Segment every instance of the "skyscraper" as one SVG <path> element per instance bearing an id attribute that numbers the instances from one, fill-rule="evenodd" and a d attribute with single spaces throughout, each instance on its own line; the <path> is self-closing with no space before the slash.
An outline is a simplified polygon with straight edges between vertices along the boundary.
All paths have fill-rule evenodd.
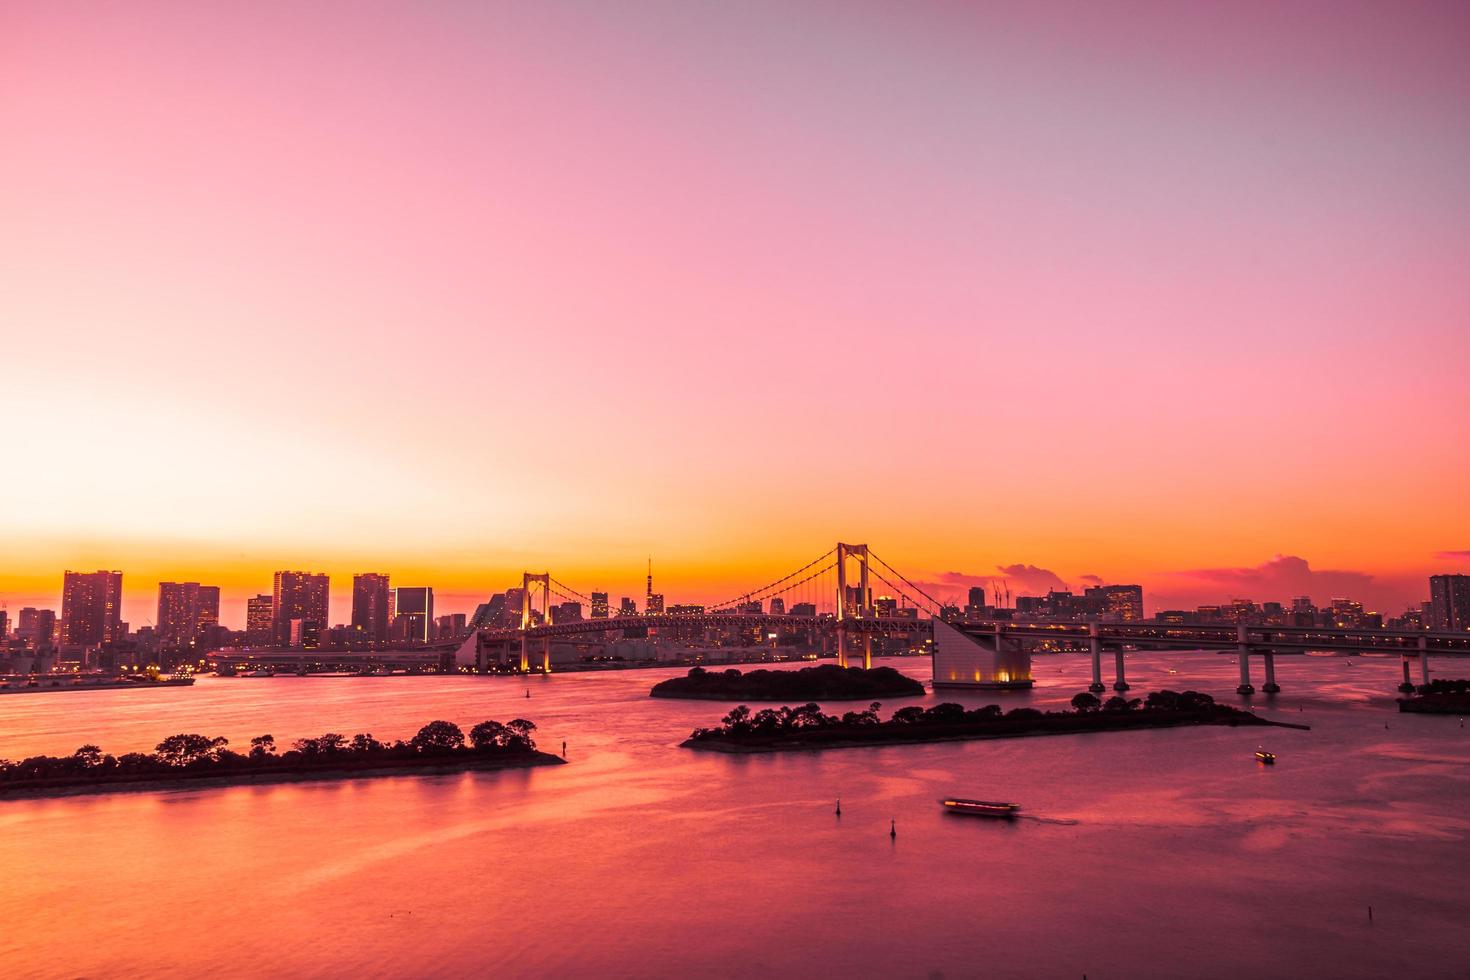
<path id="1" fill-rule="evenodd" d="M 1470 631 L 1470 574 L 1444 574 L 1430 577 L 1430 603 L 1431 629 L 1437 631 Z"/>
<path id="2" fill-rule="evenodd" d="M 605 592 L 592 592 L 590 598 L 590 618 L 597 619 L 606 619 L 609 615 L 609 594 Z"/>
<path id="3" fill-rule="evenodd" d="M 257 595 L 247 601 L 246 634 L 246 643 L 250 646 L 267 646 L 273 642 L 273 597 L 269 595 Z"/>
<path id="4" fill-rule="evenodd" d="M 160 582 L 159 587 L 158 609 L 155 630 L 161 650 L 179 650 L 189 647 L 204 630 L 219 623 L 219 588 L 215 586 L 203 586 L 196 582 Z"/>
<path id="5" fill-rule="evenodd" d="M 400 586 L 396 591 L 396 615 L 394 623 L 394 634 L 409 642 L 428 642 L 437 637 L 434 620 L 433 588 L 423 587 L 406 588 Z"/>
<path id="6" fill-rule="evenodd" d="M 354 639 L 374 644 L 385 642 L 389 638 L 390 615 L 389 576 L 382 573 L 362 573 L 354 576 L 351 624 Z"/>
<path id="7" fill-rule="evenodd" d="M 62 611 L 62 645 L 88 646 L 120 639 L 120 608 L 122 571 L 99 571 L 91 573 L 81 573 L 67 570 L 64 575 Z"/>
<path id="8" fill-rule="evenodd" d="M 637 609 L 635 600 L 630 597 L 621 597 L 618 613 L 619 616 L 637 616 Z"/>
<path id="9" fill-rule="evenodd" d="M 293 620 L 300 624 L 297 630 L 298 638 L 309 635 L 314 631 L 318 634 L 328 624 L 329 580 L 327 575 L 300 571 L 279 571 L 275 573 L 272 610 L 272 630 L 274 642 L 282 646 L 292 645 Z"/>

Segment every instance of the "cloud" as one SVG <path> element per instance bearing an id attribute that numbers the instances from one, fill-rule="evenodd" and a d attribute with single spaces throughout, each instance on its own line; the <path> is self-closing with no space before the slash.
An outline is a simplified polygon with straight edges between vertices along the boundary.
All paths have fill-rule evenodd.
<path id="1" fill-rule="evenodd" d="M 1025 591 L 1042 593 L 1056 589 L 1064 589 L 1066 585 L 1059 575 L 1052 570 L 1026 563 L 997 566 L 997 571 L 1005 578 L 1013 581 L 1017 587 L 1014 591 Z"/>
<path id="2" fill-rule="evenodd" d="M 1013 594 L 1042 594 L 1054 588 L 1060 589 L 1065 587 L 1063 580 L 1054 571 L 1025 563 L 998 565 L 994 573 L 982 574 L 953 571 L 940 572 L 933 580 L 916 582 L 920 587 L 942 601 L 963 605 L 968 597 L 964 594 L 972 587 L 986 588 L 987 597 L 992 595 L 993 586 L 1007 581 Z"/>
<path id="3" fill-rule="evenodd" d="M 1311 568 L 1307 560 L 1298 556 L 1279 554 L 1257 566 L 1195 569 L 1168 573 L 1155 603 L 1194 605 L 1224 601 L 1234 598 L 1247 598 L 1259 601 L 1286 601 L 1296 595 L 1309 595 L 1320 605 L 1332 598 L 1345 596 L 1364 599 L 1381 591 L 1373 575 L 1353 570 L 1319 570 Z"/>
<path id="4" fill-rule="evenodd" d="M 1470 559 L 1470 549 L 1465 549 L 1461 550 L 1446 550 L 1436 553 L 1435 558 L 1443 560 L 1463 560 Z"/>
<path id="5" fill-rule="evenodd" d="M 1084 574 L 1077 577 L 1084 582 L 1090 583 L 1095 586 L 1099 586 L 1103 585 L 1105 581 L 1102 577 L 1092 574 Z"/>

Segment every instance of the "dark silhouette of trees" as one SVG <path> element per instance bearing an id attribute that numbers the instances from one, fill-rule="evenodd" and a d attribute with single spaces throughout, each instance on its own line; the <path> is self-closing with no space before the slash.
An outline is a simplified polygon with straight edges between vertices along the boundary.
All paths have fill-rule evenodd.
<path id="1" fill-rule="evenodd" d="M 211 738 L 203 735 L 190 733 L 170 736 L 158 744 L 155 749 L 156 757 L 167 766 L 187 766 L 202 760 L 213 759 L 219 750 L 228 744 L 228 740 L 222 737 Z"/>
<path id="2" fill-rule="evenodd" d="M 1089 692 L 1080 692 L 1074 695 L 1070 702 L 1073 708 L 1080 712 L 1088 712 L 1098 710 L 1101 706 L 1101 701 L 1093 694 Z"/>
<path id="3" fill-rule="evenodd" d="M 290 750 L 277 755 L 274 737 L 268 734 L 252 738 L 248 755 L 229 751 L 226 738 L 187 733 L 170 736 L 159 743 L 153 753 L 128 753 L 116 758 L 89 744 L 64 757 L 35 756 L 16 762 L 0 759 L 0 790 L 38 785 L 74 785 L 147 778 L 184 779 L 235 772 L 345 774 L 366 770 L 380 772 L 460 758 L 527 758 L 538 755 L 533 736 L 537 726 L 530 721 L 519 717 L 503 724 L 489 719 L 471 729 L 471 747 L 466 747 L 463 733 L 455 724 L 441 720 L 428 723 L 408 742 L 385 743 L 364 732 L 351 737 L 329 732 L 317 737 L 298 739 Z"/>
<path id="4" fill-rule="evenodd" d="M 717 700 L 757 699 L 762 700 L 807 699 L 838 700 L 858 700 L 877 696 L 886 697 L 922 696 L 925 692 L 923 685 L 886 666 L 868 670 L 826 664 L 797 670 L 776 670 L 758 669 L 745 672 L 733 668 L 718 672 L 711 672 L 699 667 L 691 668 L 685 677 L 668 679 L 654 686 L 650 694 L 657 697 L 705 698 Z"/>
<path id="5" fill-rule="evenodd" d="M 422 727 L 409 743 L 419 752 L 437 753 L 451 751 L 464 746 L 464 734 L 458 726 L 448 721 L 435 720 Z"/>
<path id="6" fill-rule="evenodd" d="M 471 730 L 469 736 L 471 746 L 478 750 L 490 749 L 498 745 L 506 726 L 496 721 L 488 720 L 475 725 Z"/>
<path id="7" fill-rule="evenodd" d="M 874 702 L 864 711 L 850 711 L 838 716 L 824 714 L 816 702 L 794 707 L 766 708 L 754 713 L 743 703 L 726 714 L 718 727 L 695 729 L 689 740 L 694 743 L 727 742 L 769 747 L 785 742 L 817 744 L 846 741 L 881 743 L 992 735 L 1018 735 L 1046 732 L 1086 732 L 1199 723 L 1252 724 L 1265 723 L 1248 712 L 1215 704 L 1212 698 L 1201 693 L 1161 691 L 1149 695 L 1147 701 L 1113 696 L 1104 704 L 1089 692 L 1080 693 L 1070 701 L 1074 710 L 1048 711 L 1023 706 L 1006 711 L 994 704 L 968 710 L 958 703 L 946 702 L 930 706 L 910 705 L 896 710 L 886 722 L 879 718 L 880 703 Z"/>

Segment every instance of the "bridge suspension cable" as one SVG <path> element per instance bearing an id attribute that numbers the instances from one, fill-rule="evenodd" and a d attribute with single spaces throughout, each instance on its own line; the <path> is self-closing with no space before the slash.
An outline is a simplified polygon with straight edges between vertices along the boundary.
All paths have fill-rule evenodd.
<path id="1" fill-rule="evenodd" d="M 590 597 L 551 577 L 552 583 L 571 595 L 562 597 L 570 601 L 574 601 L 579 599 L 590 604 L 591 600 Z"/>
<path id="2" fill-rule="evenodd" d="M 835 548 L 830 550 L 787 575 L 761 588 L 745 592 L 734 598 L 710 606 L 709 608 L 717 610 L 744 601 L 750 601 L 767 593 L 801 574 L 834 554 Z M 795 586 L 789 586 L 779 591 L 786 591 Z"/>
<path id="3" fill-rule="evenodd" d="M 943 604 L 936 600 L 875 553 L 869 548 L 868 555 L 891 572 L 912 589 L 929 601 L 935 614 L 942 614 Z M 889 586 L 896 589 L 894 584 L 883 579 Z"/>

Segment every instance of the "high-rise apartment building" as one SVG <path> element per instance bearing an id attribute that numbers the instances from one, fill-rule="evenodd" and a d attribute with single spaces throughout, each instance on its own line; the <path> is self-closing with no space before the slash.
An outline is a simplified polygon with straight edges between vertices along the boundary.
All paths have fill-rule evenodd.
<path id="1" fill-rule="evenodd" d="M 1444 574 L 1430 577 L 1430 629 L 1437 631 L 1470 631 L 1470 574 Z"/>
<path id="2" fill-rule="evenodd" d="M 274 642 L 273 623 L 273 610 L 274 604 L 272 595 L 257 595 L 247 601 L 246 628 L 246 644 L 250 646 L 267 646 Z"/>
<path id="3" fill-rule="evenodd" d="M 205 586 L 195 582 L 160 582 L 159 587 L 158 610 L 155 622 L 155 634 L 160 649 L 181 650 L 190 647 L 203 631 L 218 624 L 220 592 L 218 586 Z"/>
<path id="4" fill-rule="evenodd" d="M 592 592 L 590 598 L 590 619 L 605 619 L 609 617 L 609 594 L 605 592 Z"/>
<path id="5" fill-rule="evenodd" d="M 389 575 L 381 573 L 354 574 L 351 622 L 353 639 L 373 644 L 383 643 L 388 640 L 391 621 Z"/>
<path id="6" fill-rule="evenodd" d="M 274 578 L 272 613 L 272 632 L 274 643 L 284 646 L 292 645 L 293 621 L 298 624 L 295 633 L 299 645 L 314 633 L 318 635 L 327 626 L 329 613 L 329 579 L 327 575 L 301 571 L 277 571 Z"/>
<path id="7" fill-rule="evenodd" d="M 68 646 L 87 646 L 122 639 L 120 619 L 122 571 L 102 571 L 83 573 L 68 570 L 64 574 L 62 610 L 61 643 Z"/>

